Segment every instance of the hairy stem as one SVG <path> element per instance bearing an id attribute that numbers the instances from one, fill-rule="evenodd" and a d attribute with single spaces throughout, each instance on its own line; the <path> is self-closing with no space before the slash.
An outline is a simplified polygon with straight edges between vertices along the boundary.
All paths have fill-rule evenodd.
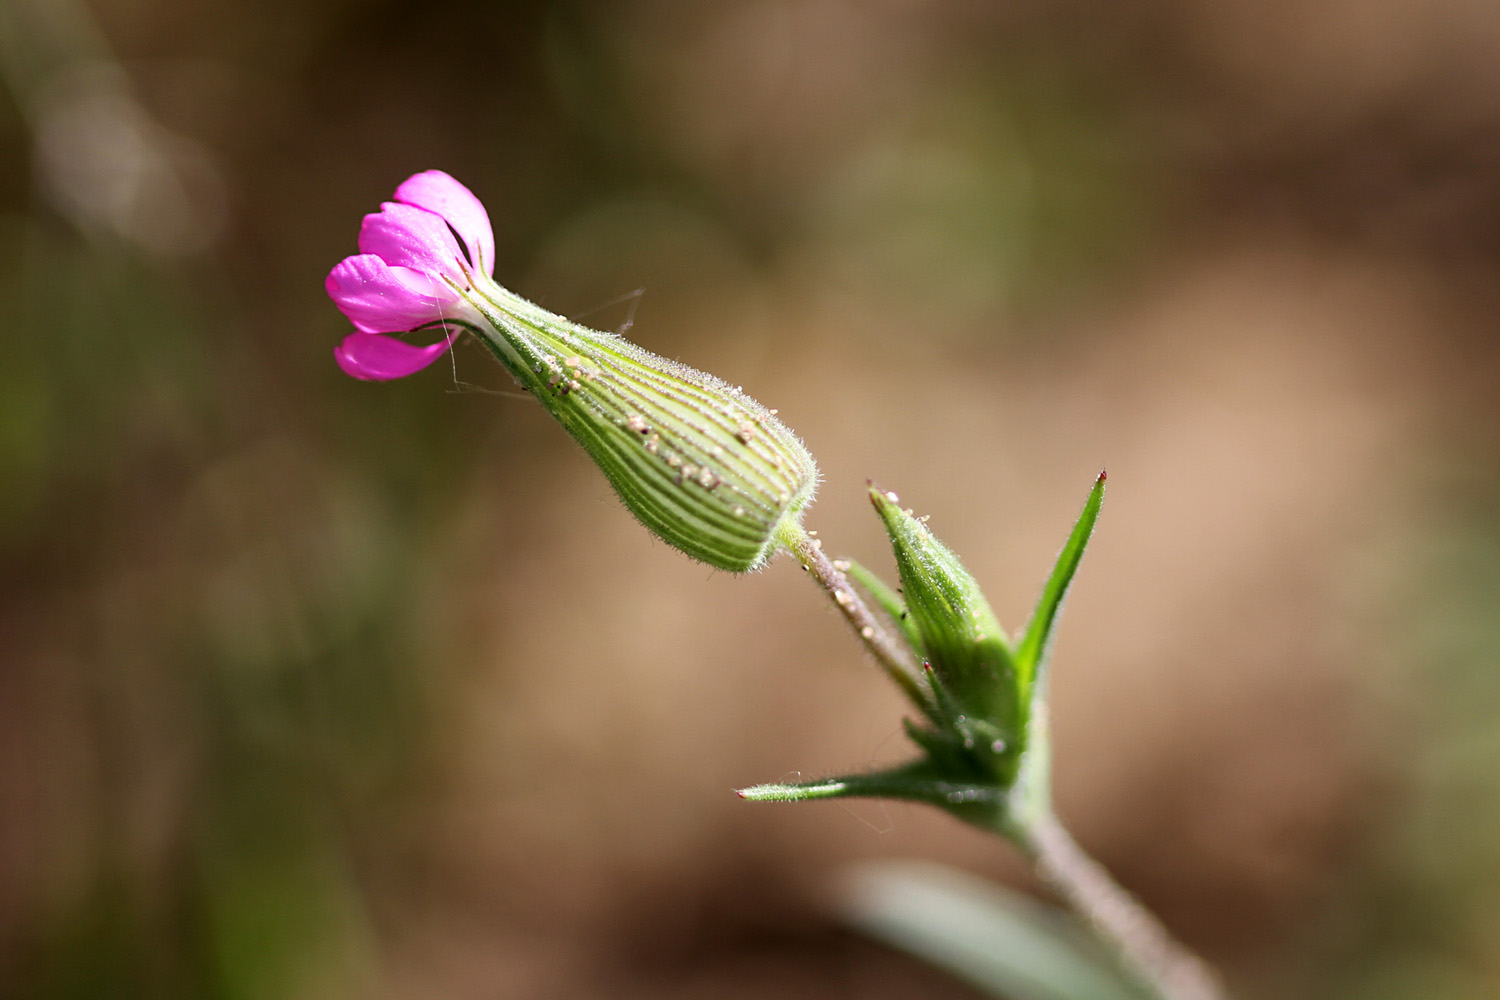
<path id="1" fill-rule="evenodd" d="M 918 707 L 930 716 L 934 710 L 931 694 L 920 677 L 920 668 L 901 636 L 891 630 L 865 603 L 846 575 L 822 550 L 821 541 L 797 524 L 788 522 L 780 530 L 781 541 L 833 601 L 860 639 L 886 672 Z"/>
<path id="2" fill-rule="evenodd" d="M 1171 935 L 1158 919 L 1109 875 L 1105 868 L 1083 851 L 1049 809 L 1045 810 L 1018 829 L 1009 832 L 1031 860 L 1037 873 L 1090 923 L 1097 935 L 1113 948 L 1127 969 L 1131 970 L 1163 1000 L 1227 1000 L 1228 995 L 1212 969 Z"/>

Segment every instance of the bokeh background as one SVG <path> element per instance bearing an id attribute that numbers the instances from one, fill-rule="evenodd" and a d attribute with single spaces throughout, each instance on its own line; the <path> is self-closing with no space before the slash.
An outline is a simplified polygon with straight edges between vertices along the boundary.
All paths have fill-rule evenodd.
<path id="1" fill-rule="evenodd" d="M 0 994 L 26 998 L 969 997 L 967 987 L 851 933 L 838 914 L 839 872 L 856 859 L 923 856 L 1029 888 L 1011 851 L 941 815 L 902 805 L 749 806 L 732 787 L 898 759 L 900 702 L 789 560 L 739 579 L 689 563 L 635 525 L 576 446 L 477 349 L 388 386 L 344 379 L 329 352 L 348 327 L 321 292 L 324 274 L 353 248 L 358 222 L 410 172 L 440 166 L 470 185 L 490 207 L 503 283 L 546 305 L 743 384 L 800 431 L 826 473 L 811 519 L 832 552 L 890 566 L 863 481 L 897 489 L 966 560 L 1007 624 L 1020 624 L 1096 472 L 1107 464 L 1112 492 L 1062 625 L 1054 662 L 1059 806 L 1081 840 L 1226 973 L 1240 997 L 1398 999 L 1500 997 L 1500 6 L 1463 0 L 905 0 L 490 0 L 0 0 Z"/>

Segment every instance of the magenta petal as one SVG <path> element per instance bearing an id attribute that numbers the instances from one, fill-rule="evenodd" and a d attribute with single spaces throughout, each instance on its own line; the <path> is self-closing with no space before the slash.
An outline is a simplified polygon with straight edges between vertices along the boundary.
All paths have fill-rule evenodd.
<path id="1" fill-rule="evenodd" d="M 450 287 L 423 274 L 405 267 L 392 267 L 373 253 L 347 257 L 331 271 L 325 282 L 326 290 L 335 303 L 356 328 L 367 333 L 403 332 L 449 315 L 459 297 Z"/>
<path id="2" fill-rule="evenodd" d="M 399 339 L 378 334 L 357 332 L 347 336 L 335 350 L 334 355 L 339 367 L 347 374 L 357 379 L 373 381 L 386 381 L 408 376 L 428 366 L 445 353 L 457 333 L 452 333 L 442 341 L 426 346 L 413 345 Z"/>
<path id="3" fill-rule="evenodd" d="M 380 213 L 364 216 L 357 244 L 362 253 L 376 255 L 390 265 L 406 267 L 436 277 L 447 277 L 459 283 L 464 281 L 461 268 L 462 252 L 456 239 L 443 218 L 426 210 L 409 205 L 388 202 L 383 204 Z"/>
<path id="4" fill-rule="evenodd" d="M 427 210 L 443 218 L 461 236 L 469 251 L 471 260 L 481 263 L 486 273 L 492 275 L 494 266 L 494 239 L 491 224 L 483 204 L 463 185 L 442 170 L 428 170 L 409 177 L 396 191 L 394 197 L 396 201 Z"/>

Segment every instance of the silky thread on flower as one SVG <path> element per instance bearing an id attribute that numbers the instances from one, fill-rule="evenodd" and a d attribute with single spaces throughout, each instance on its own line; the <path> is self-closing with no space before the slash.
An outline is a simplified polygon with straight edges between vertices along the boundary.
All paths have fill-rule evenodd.
<path id="1" fill-rule="evenodd" d="M 695 559 L 734 572 L 759 569 L 797 525 L 817 486 L 817 466 L 801 442 L 772 410 L 716 377 L 654 354 L 614 334 L 589 329 L 539 307 L 493 282 L 494 238 L 487 212 L 472 192 L 444 172 L 432 170 L 411 176 L 377 214 L 366 215 L 359 234 L 359 253 L 335 266 L 325 284 L 330 297 L 356 328 L 334 351 L 343 372 L 369 382 L 409 376 L 435 362 L 464 331 L 478 339 L 593 457 L 628 509 L 657 536 Z M 420 346 L 393 335 L 435 331 L 440 340 Z"/>

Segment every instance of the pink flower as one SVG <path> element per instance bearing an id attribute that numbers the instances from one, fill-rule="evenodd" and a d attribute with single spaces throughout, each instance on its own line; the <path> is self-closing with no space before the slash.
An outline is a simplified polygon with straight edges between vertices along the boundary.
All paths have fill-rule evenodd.
<path id="1" fill-rule="evenodd" d="M 358 239 L 360 254 L 346 258 L 331 271 L 325 283 L 329 295 L 358 331 L 347 336 L 333 353 L 342 371 L 356 378 L 381 381 L 404 377 L 425 368 L 443 354 L 462 329 L 482 321 L 464 293 L 494 272 L 494 236 L 485 208 L 470 191 L 444 172 L 431 169 L 408 178 L 378 213 L 365 216 Z M 436 343 L 419 346 L 386 334 L 401 333 L 438 325 L 447 335 Z"/>

